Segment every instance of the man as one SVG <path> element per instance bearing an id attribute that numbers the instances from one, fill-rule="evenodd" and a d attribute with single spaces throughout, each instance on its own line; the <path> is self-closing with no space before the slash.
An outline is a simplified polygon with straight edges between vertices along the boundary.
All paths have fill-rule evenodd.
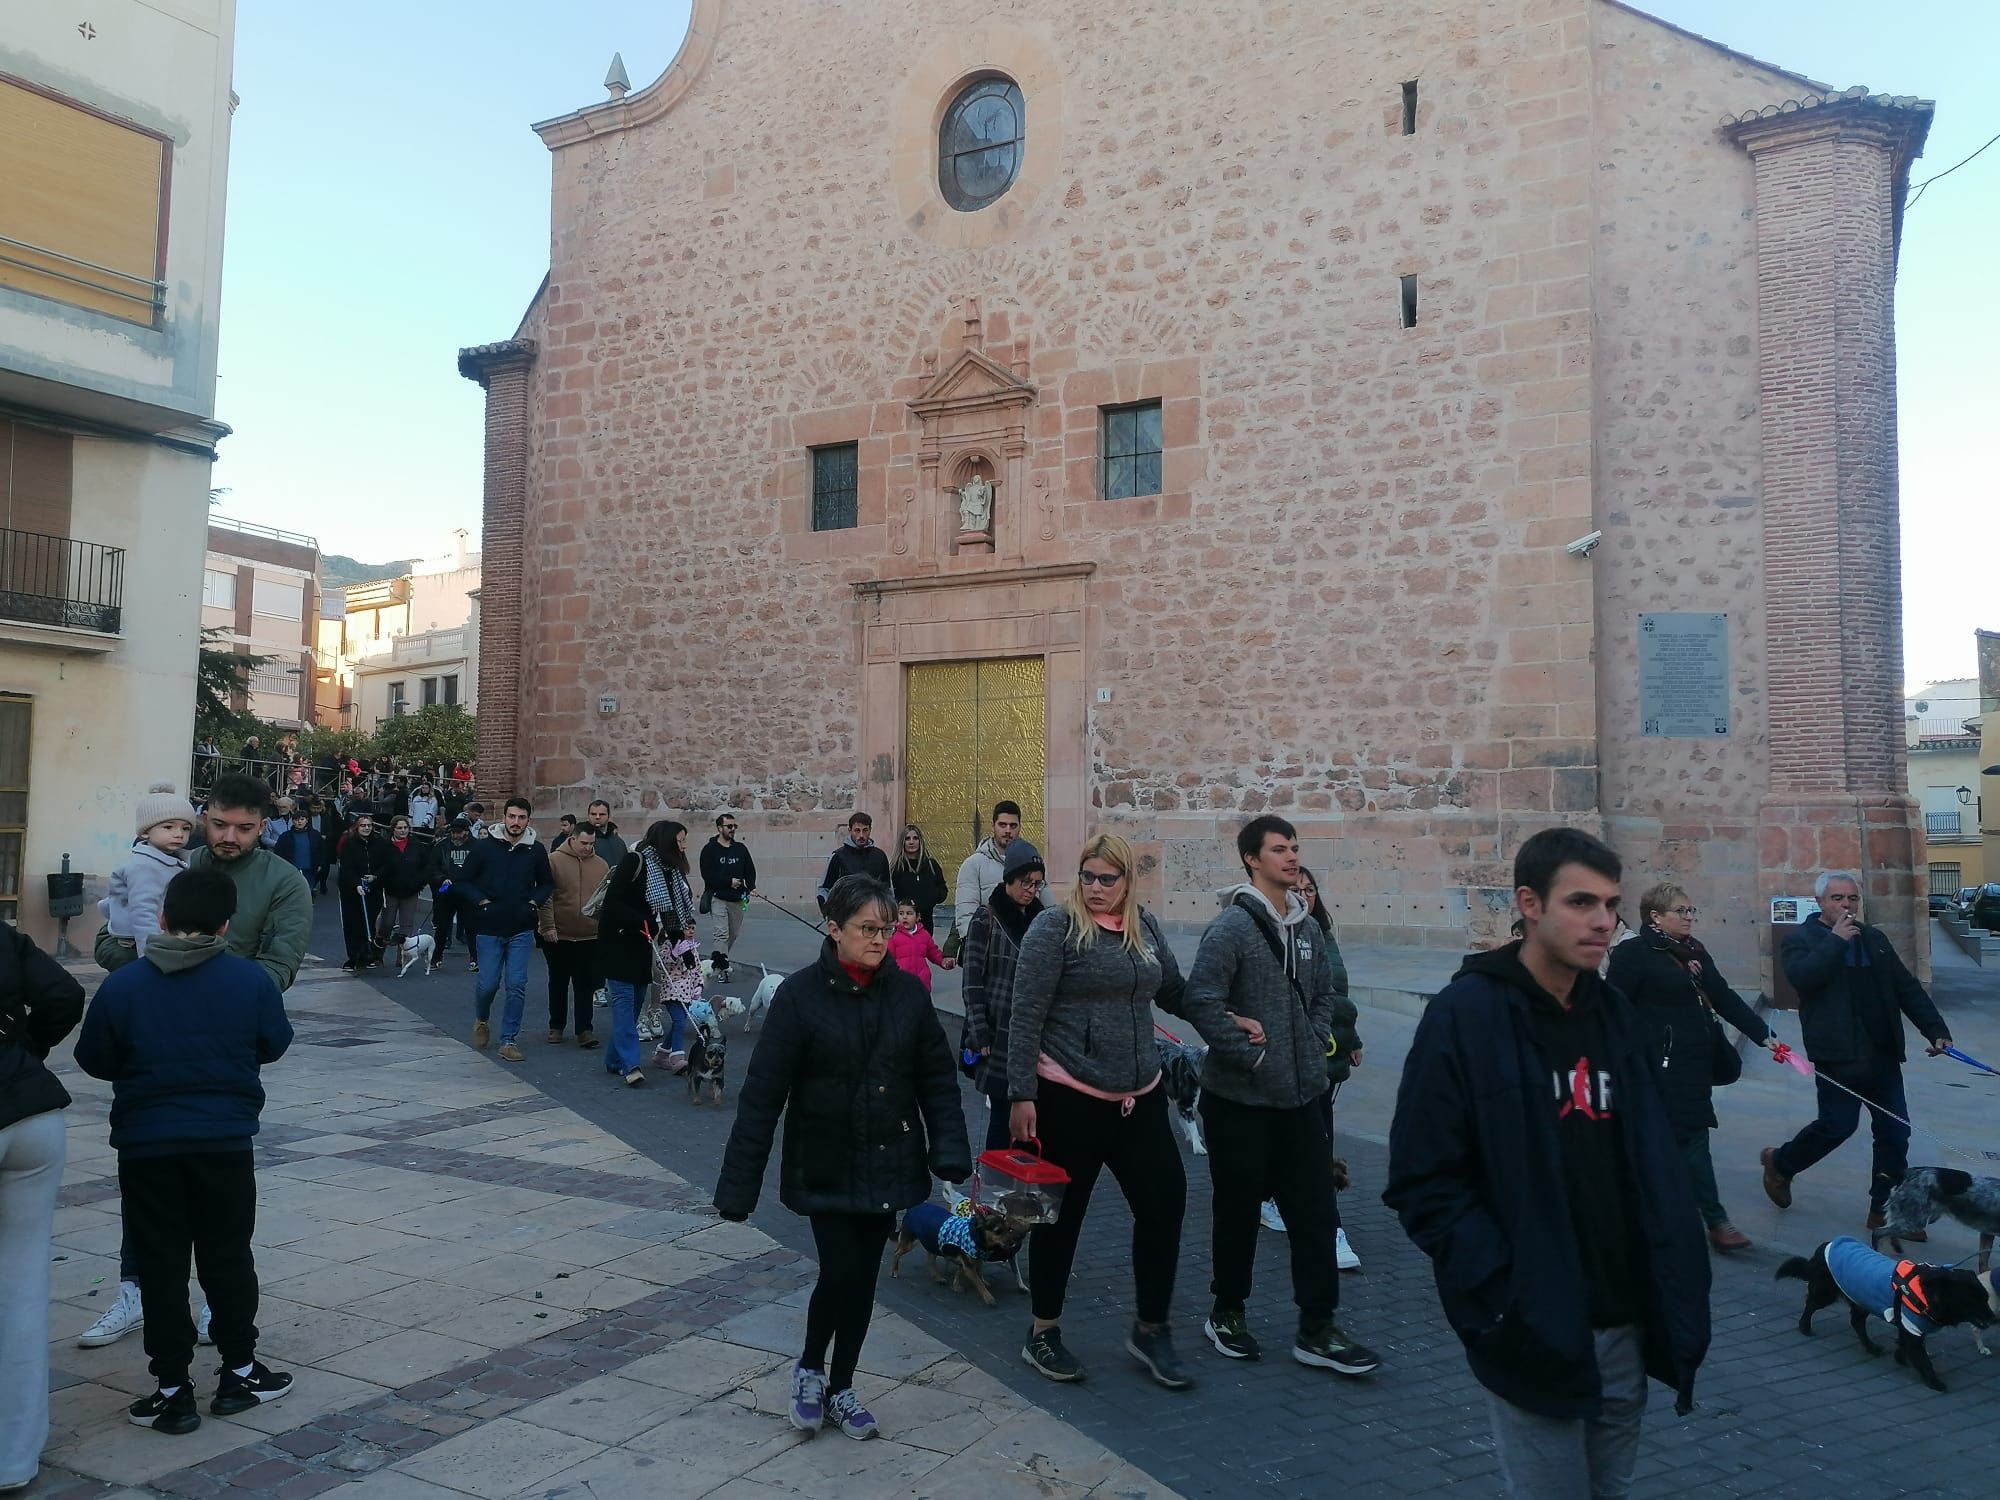
<path id="1" fill-rule="evenodd" d="M 1953 1041 L 1936 1007 L 1880 929 L 1861 922 L 1859 880 L 1847 871 L 1822 872 L 1814 887 L 1821 911 L 1784 937 L 1779 959 L 1798 996 L 1802 1045 L 1817 1074 L 1818 1115 L 1787 1143 L 1761 1153 L 1764 1191 L 1780 1209 L 1791 1206 L 1791 1179 L 1834 1151 L 1856 1131 L 1863 1098 L 1872 1106 L 1873 1159 L 1866 1226 L 1883 1228 L 1886 1199 L 1907 1170 L 1908 1111 L 1901 1069 L 1905 1056 L 1904 1015 L 1928 1040 L 1927 1056 L 1939 1056 Z M 1903 1237 L 1924 1240 L 1922 1232 Z"/>
<path id="2" fill-rule="evenodd" d="M 1245 824 L 1236 843 L 1247 878 L 1203 937 L 1185 986 L 1184 1013 L 1209 1044 L 1199 1095 L 1213 1191 L 1212 1239 L 1214 1304 L 1203 1331 L 1224 1357 L 1254 1360 L 1261 1352 L 1245 1321 L 1262 1203 L 1274 1198 L 1289 1235 L 1294 1299 L 1300 1312 L 1291 1354 L 1298 1363 L 1351 1376 L 1373 1373 L 1381 1361 L 1333 1322 L 1341 1291 L 1336 1263 L 1339 1220 L 1327 1127 L 1322 1111 L 1336 984 L 1326 939 L 1293 888 L 1299 881 L 1298 833 L 1287 820 L 1267 814 Z"/>
<path id="3" fill-rule="evenodd" d="M 483 803 L 477 800 L 467 803 L 463 814 L 467 818 L 474 840 L 482 839 L 486 836 L 487 828 L 484 816 L 485 810 Z"/>
<path id="4" fill-rule="evenodd" d="M 262 966 L 282 995 L 293 984 L 309 944 L 313 917 L 311 890 L 298 871 L 260 843 L 261 828 L 269 805 L 270 789 L 256 778 L 234 773 L 217 777 L 202 815 L 203 846 L 188 855 L 190 870 L 216 869 L 229 877 L 236 890 L 235 911 L 223 936 L 228 951 Z M 135 1262 L 128 1240 L 121 1240 L 119 1295 L 112 1305 L 77 1339 L 80 1347 L 100 1347 L 112 1343 L 144 1323 Z M 112 935 L 101 932 L 95 957 L 107 969 L 105 945 Z M 207 1339 L 209 1316 L 205 1306 L 197 1322 L 201 1338 Z"/>
<path id="5" fill-rule="evenodd" d="M 886 885 L 890 882 L 889 862 L 885 853 L 872 845 L 872 816 L 857 810 L 848 821 L 846 840 L 832 852 L 816 895 L 821 911 L 825 912 L 829 891 L 840 879 L 853 874 L 866 875 Z"/>
<path id="6" fill-rule="evenodd" d="M 260 838 L 263 847 L 275 850 L 278 841 L 290 828 L 295 805 L 290 797 L 280 796 L 274 799 L 264 822 Z"/>
<path id="7" fill-rule="evenodd" d="M 559 850 L 578 828 L 578 820 L 574 814 L 563 814 L 559 821 L 559 828 L 550 846 L 551 852 Z"/>
<path id="8" fill-rule="evenodd" d="M 503 979 L 507 990 L 497 1057 L 515 1063 L 524 1059 L 517 1042 L 524 1009 L 529 954 L 533 948 L 538 908 L 551 897 L 553 878 L 547 851 L 538 843 L 530 821 L 531 803 L 517 795 L 505 800 L 502 821 L 476 842 L 455 888 L 471 904 L 478 968 L 473 1045 L 483 1048 L 489 1039 L 489 1015 Z"/>
<path id="9" fill-rule="evenodd" d="M 1526 839 L 1513 866 L 1523 938 L 1466 959 L 1452 983 L 1428 1004 L 1407 1056 L 1391 1130 L 1387 1201 L 1419 1248 L 1431 1256 L 1443 1311 L 1466 1348 L 1472 1373 L 1486 1387 L 1496 1448 L 1510 1493 L 1516 1497 L 1625 1495 L 1636 1462 L 1648 1374 L 1677 1389 L 1679 1412 L 1691 1409 L 1693 1378 L 1708 1348 L 1710 1267 L 1701 1224 L 1640 1026 L 1628 1002 L 1597 975 L 1616 925 L 1621 864 L 1610 848 L 1581 831 L 1557 827 Z"/>
<path id="10" fill-rule="evenodd" d="M 436 945 L 431 964 L 431 972 L 440 970 L 455 931 L 467 948 L 470 972 L 478 973 L 476 945 L 471 924 L 471 908 L 456 887 L 474 847 L 470 823 L 464 816 L 452 819 L 446 838 L 435 845 L 432 852 L 433 922 Z"/>
<path id="11" fill-rule="evenodd" d="M 558 1045 L 563 1040 L 571 990 L 574 994 L 575 1029 L 579 1049 L 588 1050 L 597 1046 L 593 1028 L 593 997 L 599 980 L 596 953 L 599 924 L 596 915 L 586 915 L 582 909 L 609 877 L 609 869 L 595 853 L 595 831 L 585 824 L 549 855 L 553 886 L 551 896 L 539 909 L 538 931 L 547 965 L 549 988 L 549 1043 Z"/>
<path id="12" fill-rule="evenodd" d="M 375 933 L 383 907 L 382 877 L 389 863 L 388 841 L 377 832 L 373 813 L 359 813 L 341 841 L 337 857 L 337 883 L 340 895 L 343 933 L 347 956 L 341 968 L 356 974 L 380 960 Z"/>
<path id="13" fill-rule="evenodd" d="M 990 833 L 961 864 L 956 876 L 954 894 L 954 929 L 962 938 L 968 930 L 973 913 L 987 902 L 1003 875 L 1008 850 L 1018 840 L 1033 853 L 1033 846 L 1020 838 L 1022 817 L 1018 803 L 1003 799 L 994 805 Z"/>
<path id="14" fill-rule="evenodd" d="M 630 851 L 628 845 L 617 833 L 617 826 L 612 822 L 610 806 L 606 800 L 598 799 L 588 804 L 586 818 L 596 835 L 596 852 L 612 870 L 616 869 Z"/>
<path id="15" fill-rule="evenodd" d="M 323 880 L 328 857 L 326 844 L 321 834 L 312 827 L 312 813 L 302 805 L 293 811 L 290 829 L 280 837 L 273 851 L 280 859 L 296 868 L 311 886 Z"/>
<path id="16" fill-rule="evenodd" d="M 705 844 L 700 854 L 699 867 L 705 885 L 700 910 L 708 915 L 712 965 L 716 978 L 728 980 L 730 955 L 740 934 L 749 896 L 756 886 L 755 863 L 746 847 L 736 839 L 738 824 L 735 815 L 726 813 L 716 817 L 716 834 Z"/>

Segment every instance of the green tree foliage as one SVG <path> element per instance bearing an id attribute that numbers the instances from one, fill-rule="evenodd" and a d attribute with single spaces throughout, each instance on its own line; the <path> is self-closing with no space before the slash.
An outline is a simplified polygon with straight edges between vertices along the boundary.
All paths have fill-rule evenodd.
<path id="1" fill-rule="evenodd" d="M 315 760 L 329 753 L 342 757 L 369 757 L 378 753 L 369 735 L 359 728 L 315 725 L 296 732 L 296 747 L 302 753 Z"/>
<path id="2" fill-rule="evenodd" d="M 383 720 L 373 739 L 373 753 L 391 756 L 399 764 L 430 766 L 458 761 L 471 762 L 475 753 L 476 727 L 475 717 L 456 705 L 433 704 L 410 713 Z"/>
<path id="3" fill-rule="evenodd" d="M 226 633 L 219 628 L 206 628 L 201 631 L 196 682 L 195 737 L 231 749 L 248 734 L 272 734 L 271 730 L 252 714 L 232 707 L 232 694 L 247 687 L 249 674 L 275 658 L 237 649 L 223 639 Z"/>

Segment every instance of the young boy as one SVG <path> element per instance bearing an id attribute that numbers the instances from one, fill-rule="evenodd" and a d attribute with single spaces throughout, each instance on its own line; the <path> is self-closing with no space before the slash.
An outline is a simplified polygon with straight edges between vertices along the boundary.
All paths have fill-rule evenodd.
<path id="1" fill-rule="evenodd" d="M 157 934 L 162 896 L 170 880 L 187 867 L 183 852 L 194 831 L 195 811 L 190 802 L 176 794 L 170 783 L 154 783 L 137 806 L 137 835 L 129 857 L 110 876 L 108 897 L 98 904 L 106 919 L 106 929 L 117 943 L 105 945 L 105 956 L 115 956 L 115 962 L 104 965 L 107 969 L 121 966 L 145 954 L 149 941 Z"/>
<path id="2" fill-rule="evenodd" d="M 264 1098 L 258 1069 L 282 1057 L 293 1037 L 276 984 L 262 966 L 227 952 L 225 937 L 236 908 L 237 885 L 219 869 L 196 869 L 177 874 L 168 885 L 145 958 L 107 977 L 89 1008 L 75 1048 L 76 1063 L 88 1073 L 114 1083 L 110 1142 L 119 1154 L 119 1183 L 143 1307 L 145 1348 L 159 1389 L 128 1408 L 131 1422 L 177 1436 L 201 1425 L 190 1372 L 197 1336 L 186 1293 L 190 1254 L 213 1315 L 211 1332 L 223 1362 L 211 1413 L 230 1416 L 288 1394 L 293 1376 L 269 1370 L 255 1359 L 258 1287 L 251 1247 L 255 1208 L 252 1143 Z"/>
<path id="3" fill-rule="evenodd" d="M 956 960 L 944 956 L 932 936 L 921 925 L 915 901 L 901 899 L 898 903 L 896 926 L 889 939 L 889 952 L 897 968 L 917 979 L 927 994 L 931 991 L 931 968 L 933 964 L 946 971 L 956 969 Z"/>

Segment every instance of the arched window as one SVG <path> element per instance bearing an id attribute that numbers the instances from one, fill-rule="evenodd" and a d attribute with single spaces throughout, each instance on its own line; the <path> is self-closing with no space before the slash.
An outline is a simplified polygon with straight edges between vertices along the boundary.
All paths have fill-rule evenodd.
<path id="1" fill-rule="evenodd" d="M 946 202 L 955 209 L 968 212 L 984 208 L 1002 197 L 1015 182 L 1021 169 L 1025 138 L 1025 107 L 1020 88 L 1006 77 L 990 76 L 967 85 L 946 110 L 939 132 L 939 185 Z"/>

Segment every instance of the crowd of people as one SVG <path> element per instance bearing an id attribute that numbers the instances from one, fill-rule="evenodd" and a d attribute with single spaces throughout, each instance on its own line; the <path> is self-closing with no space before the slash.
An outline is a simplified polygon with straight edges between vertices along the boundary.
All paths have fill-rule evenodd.
<path id="1" fill-rule="evenodd" d="M 1382 1358 L 1340 1326 L 1341 1266 L 1356 1260 L 1341 1225 L 1332 1129 L 1334 1100 L 1363 1050 L 1332 923 L 1288 821 L 1254 817 L 1235 840 L 1243 875 L 1183 969 L 1166 928 L 1139 901 L 1133 848 L 1109 831 L 1086 839 L 1060 903 L 1043 900 L 1050 869 L 1005 801 L 950 885 L 913 824 L 889 856 L 856 813 L 821 882 L 822 951 L 779 985 L 743 1079 L 713 1198 L 725 1220 L 753 1213 L 781 1123 L 780 1202 L 809 1220 L 820 1266 L 791 1383 L 790 1421 L 866 1439 L 880 1430 L 852 1386 L 896 1215 L 971 1177 L 975 1160 L 955 1077 L 964 1070 L 985 1102 L 984 1150 L 1027 1144 L 1068 1178 L 1057 1211 L 1029 1234 L 1024 1362 L 1052 1381 L 1086 1378 L 1064 1335 L 1067 1289 L 1099 1178 L 1108 1170 L 1131 1214 L 1132 1317 L 1123 1348 L 1162 1387 L 1194 1385 L 1171 1325 L 1189 1189 L 1164 1083 L 1156 1009 L 1197 1033 L 1211 1210 L 1205 1340 L 1221 1358 L 1260 1358 L 1252 1272 L 1261 1227 L 1288 1234 L 1295 1362 L 1363 1378 Z M 133 848 L 112 879 L 94 957 L 108 972 L 86 1017 L 80 983 L 17 933 L 0 953 L 0 1488 L 27 1482 L 46 1432 L 48 1237 L 63 1165 L 65 1091 L 44 1060 L 82 1018 L 77 1064 L 110 1083 L 124 1231 L 118 1296 L 78 1342 L 103 1346 L 140 1327 L 156 1389 L 131 1405 L 130 1420 L 170 1434 L 197 1427 L 193 1350 L 212 1339 L 221 1361 L 210 1413 L 243 1412 L 293 1387 L 256 1358 L 252 1152 L 265 1067 L 290 1043 L 282 1000 L 307 952 L 314 885 L 336 872 L 351 971 L 411 946 L 435 970 L 459 938 L 476 973 L 471 1036 L 518 1064 L 531 952 L 547 957 L 550 1041 L 596 1051 L 599 996 L 609 1013 L 602 1066 L 626 1086 L 644 1084 L 647 1064 L 684 1069 L 690 1009 L 728 968 L 759 876 L 730 812 L 692 860 L 686 824 L 657 819 L 628 847 L 601 799 L 544 845 L 526 798 L 507 797 L 492 823 L 471 799 L 427 840 L 416 785 L 401 807 L 376 808 L 362 790 L 285 809 L 260 777 L 219 775 L 199 809 L 164 786 L 139 799 Z M 1488 1396 L 1497 1452 L 1515 1494 L 1622 1493 L 1635 1461 L 1649 1375 L 1687 1404 L 1709 1342 L 1709 1255 L 1748 1245 L 1719 1201 L 1708 1144 L 1714 1092 L 1742 1067 L 1723 1022 L 1767 1047 L 1775 1035 L 1726 983 L 1692 929 L 1698 914 L 1679 884 L 1652 886 L 1621 941 L 1621 863 L 1611 848 L 1575 829 L 1549 829 L 1525 840 L 1514 861 L 1517 937 L 1467 959 L 1418 1024 L 1400 1079 L 1384 1198 L 1433 1264 L 1442 1308 Z M 1882 932 L 1861 922 L 1856 878 L 1830 871 L 1818 881 L 1819 914 L 1786 937 L 1779 959 L 1800 996 L 1803 1046 L 1820 1070 L 1819 1117 L 1763 1157 L 1764 1191 L 1788 1207 L 1793 1180 L 1845 1141 L 1872 1106 L 1871 1228 L 1906 1166 L 1903 1018 L 1939 1053 L 1952 1043 L 1942 1019 Z M 962 968 L 964 1017 L 955 1048 L 930 1000 L 931 969 Z M 190 1259 L 207 1302 L 189 1317 Z"/>

